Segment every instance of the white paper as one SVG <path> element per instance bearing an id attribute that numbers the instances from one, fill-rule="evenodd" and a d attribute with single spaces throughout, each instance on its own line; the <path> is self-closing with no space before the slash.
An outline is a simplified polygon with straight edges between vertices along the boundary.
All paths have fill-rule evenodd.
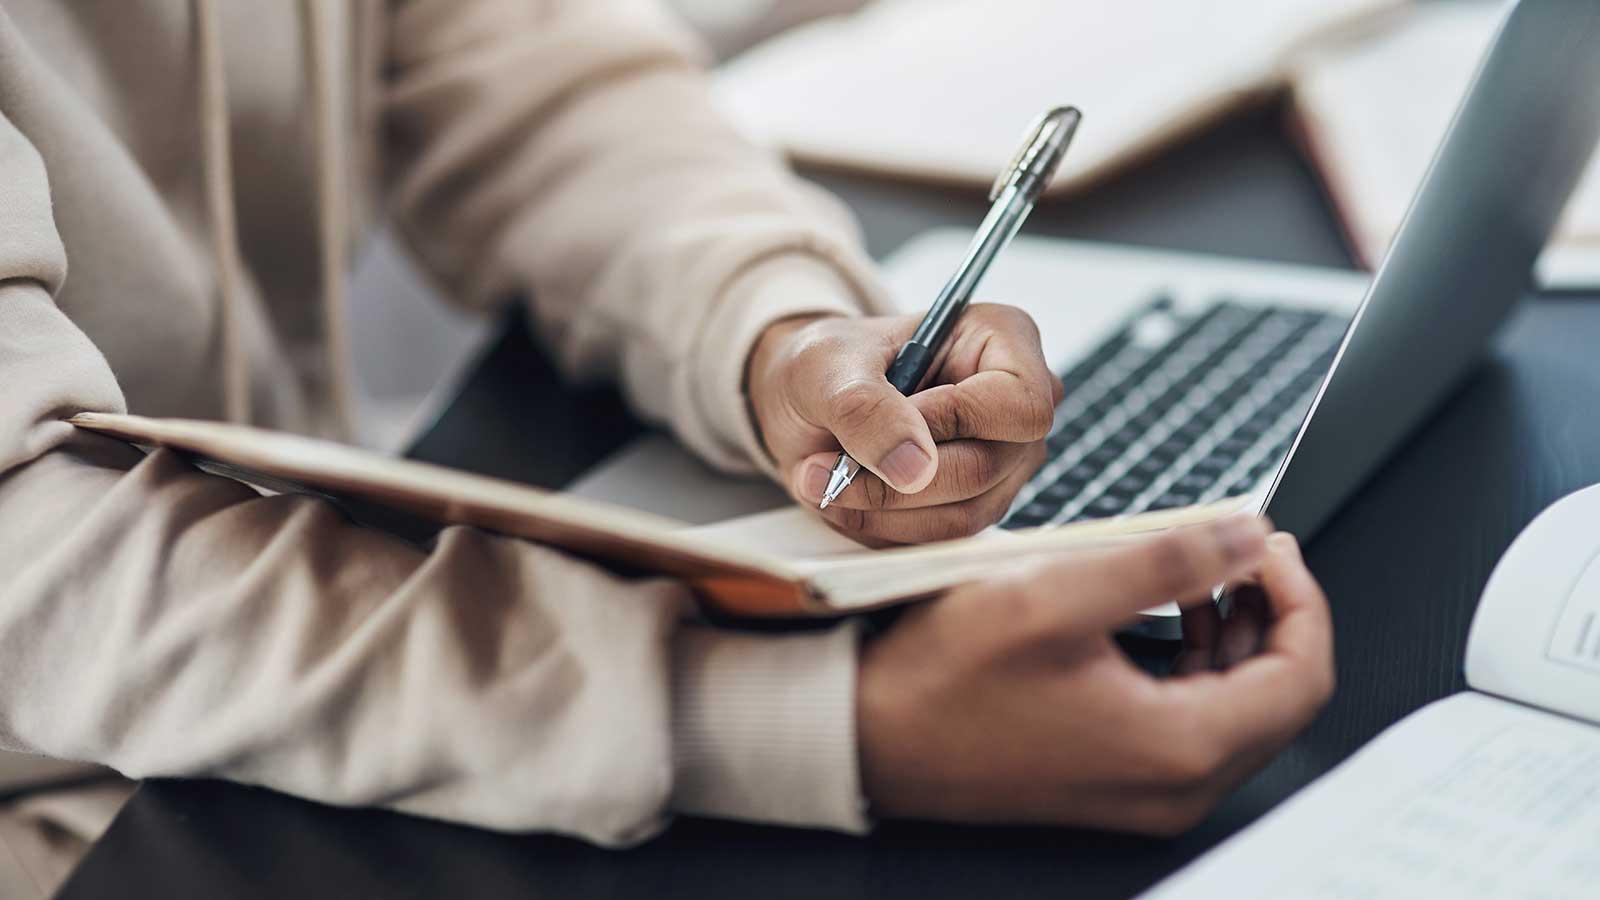
<path id="1" fill-rule="evenodd" d="M 1600 895 L 1600 728 L 1470 692 L 1434 703 L 1399 723 L 1311 787 L 1146 895 L 1153 900 L 1189 898 L 1343 900 L 1442 898 L 1514 900 L 1521 898 L 1593 898 Z"/>
<path id="2" fill-rule="evenodd" d="M 1563 498 L 1543 512 L 1519 534 L 1497 564 L 1486 585 L 1469 634 L 1465 665 L 1466 681 L 1476 689 L 1600 724 L 1600 485 Z"/>
<path id="3" fill-rule="evenodd" d="M 722 546 L 766 554 L 791 562 L 815 560 L 862 551 L 867 548 L 832 529 L 816 514 L 795 506 L 739 517 L 694 528 L 691 532 L 697 537 L 713 541 Z"/>

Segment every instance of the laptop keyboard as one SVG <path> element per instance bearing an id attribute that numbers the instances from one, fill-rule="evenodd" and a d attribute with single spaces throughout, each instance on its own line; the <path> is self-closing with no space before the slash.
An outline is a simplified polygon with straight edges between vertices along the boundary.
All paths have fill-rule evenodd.
<path id="1" fill-rule="evenodd" d="M 1048 459 L 1018 496 L 1000 527 L 1013 529 L 1111 517 L 1213 501 L 1250 491 L 1286 454 L 1343 337 L 1348 322 L 1343 316 L 1319 311 L 1226 300 L 1187 314 L 1163 297 L 1130 318 L 1130 322 L 1062 376 L 1066 392 L 1047 441 Z"/>

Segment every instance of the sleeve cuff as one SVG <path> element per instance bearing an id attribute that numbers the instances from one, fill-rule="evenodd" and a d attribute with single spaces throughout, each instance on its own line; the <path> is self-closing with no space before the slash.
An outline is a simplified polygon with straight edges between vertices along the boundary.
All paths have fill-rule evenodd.
<path id="1" fill-rule="evenodd" d="M 727 462 L 744 469 L 755 467 L 776 478 L 774 467 L 756 431 L 748 409 L 745 391 L 746 362 L 757 340 L 767 327 L 778 321 L 804 315 L 831 315 L 854 316 L 887 309 L 888 305 L 874 286 L 855 283 L 835 266 L 816 256 L 796 253 L 775 257 L 753 266 L 729 284 L 713 318 L 707 323 L 705 335 L 715 338 L 715 346 L 707 346 L 695 364 L 704 409 L 719 442 L 729 450 Z"/>
<path id="2" fill-rule="evenodd" d="M 870 829 L 859 779 L 854 700 L 860 625 L 852 620 L 826 632 L 795 635 L 749 635 L 693 626 L 681 630 L 675 642 L 673 735 L 675 780 L 672 805 L 676 812 L 755 822 L 824 828 L 861 835 Z"/>

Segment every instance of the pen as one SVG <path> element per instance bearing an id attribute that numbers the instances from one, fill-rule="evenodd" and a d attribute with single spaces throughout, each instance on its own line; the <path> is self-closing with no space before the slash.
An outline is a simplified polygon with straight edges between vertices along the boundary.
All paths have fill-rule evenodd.
<path id="1" fill-rule="evenodd" d="M 1065 106 L 1047 112 L 1033 123 L 1020 149 L 994 183 L 989 196 L 992 204 L 963 260 L 917 328 L 911 339 L 899 350 L 885 377 L 903 395 L 913 395 L 994 259 L 1015 235 L 1059 164 L 1082 118 L 1077 109 Z M 850 485 L 861 466 L 846 453 L 840 452 L 819 506 L 824 510 Z"/>

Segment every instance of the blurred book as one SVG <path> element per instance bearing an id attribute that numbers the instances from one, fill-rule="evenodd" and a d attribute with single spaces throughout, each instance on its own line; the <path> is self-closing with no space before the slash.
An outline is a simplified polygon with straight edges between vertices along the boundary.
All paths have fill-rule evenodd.
<path id="1" fill-rule="evenodd" d="M 1085 110 L 1086 122 L 1050 190 L 1059 194 L 1128 164 L 1242 106 L 1274 95 L 1285 87 L 1294 61 L 1305 46 L 1374 21 L 1403 4 L 1398 0 L 1217 0 L 1199 4 L 1186 0 L 989 0 L 878 0 L 855 14 L 827 18 L 787 32 L 731 60 L 718 74 L 717 89 L 721 104 L 753 139 L 776 146 L 802 162 L 986 187 L 1009 158 L 1028 121 L 1048 108 L 1068 103 Z"/>
<path id="2" fill-rule="evenodd" d="M 1382 259 L 1506 6 L 1481 0 L 1411 4 L 1400 0 L 1224 0 L 1197 4 L 1186 0 L 990 0 L 877 0 L 854 14 L 830 17 L 786 32 L 734 58 L 719 72 L 716 88 L 722 106 L 751 138 L 778 147 L 801 163 L 987 189 L 1029 121 L 1046 108 L 1069 103 L 1085 110 L 1085 123 L 1049 192 L 1058 196 L 1119 170 L 1245 106 L 1293 93 L 1296 125 L 1333 201 L 1357 260 L 1371 268 Z M 1588 178 L 1570 205 L 1564 225 L 1540 265 L 1540 280 L 1549 287 L 1600 286 L 1600 177 Z"/>
<path id="3" fill-rule="evenodd" d="M 1507 7 L 1503 2 L 1452 2 L 1419 5 L 1394 21 L 1391 28 L 1358 41 L 1328 43 L 1303 53 L 1292 76 L 1297 123 L 1359 260 L 1370 268 L 1382 259 L 1487 46 Z M 1563 223 L 1540 263 L 1539 278 L 1547 286 L 1600 286 L 1600 176 L 1593 165 L 1569 203 Z M 1515 160 L 1507 160 L 1506 178 L 1519 178 Z"/>

